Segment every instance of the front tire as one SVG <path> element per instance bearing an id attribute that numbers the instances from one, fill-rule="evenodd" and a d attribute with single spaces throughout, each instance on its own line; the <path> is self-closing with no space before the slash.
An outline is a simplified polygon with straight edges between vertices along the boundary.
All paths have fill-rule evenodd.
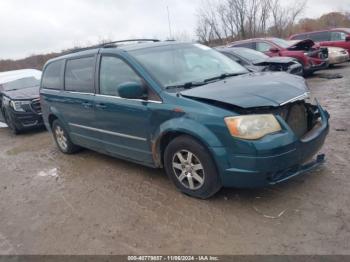
<path id="1" fill-rule="evenodd" d="M 169 143 L 169 144 L 166 148 L 164 155 L 164 164 L 166 172 L 169 177 L 180 191 L 190 196 L 203 199 L 207 199 L 213 195 L 222 187 L 219 175 L 214 162 L 208 150 L 200 143 L 188 136 L 179 136 Z"/>
<path id="2" fill-rule="evenodd" d="M 4 108 L 3 111 L 3 115 L 5 122 L 6 123 L 13 134 L 16 135 L 20 133 L 20 131 L 11 120 L 6 110 Z"/>
<path id="3" fill-rule="evenodd" d="M 80 147 L 72 143 L 72 142 L 68 134 L 68 133 L 59 120 L 55 120 L 52 125 L 52 130 L 55 141 L 58 147 L 62 153 L 67 154 L 73 154 L 79 151 Z"/>

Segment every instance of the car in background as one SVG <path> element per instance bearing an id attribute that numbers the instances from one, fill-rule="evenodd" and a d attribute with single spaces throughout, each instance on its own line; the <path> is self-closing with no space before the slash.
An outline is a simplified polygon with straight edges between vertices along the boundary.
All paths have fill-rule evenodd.
<path id="1" fill-rule="evenodd" d="M 124 40 L 85 49 L 49 60 L 44 67 L 40 92 L 45 125 L 52 133 L 59 150 L 66 154 L 73 154 L 83 147 L 155 168 L 164 168 L 169 177 L 180 191 L 193 197 L 208 198 L 214 194 L 222 187 L 256 187 L 276 184 L 302 174 L 324 162 L 324 154 L 312 160 L 324 143 L 329 129 L 328 114 L 319 104 L 309 101 L 309 90 L 303 77 L 280 72 L 250 73 L 247 69 L 215 50 L 200 44 L 150 40 L 146 43 L 124 43 L 132 40 Z"/>
<path id="2" fill-rule="evenodd" d="M 328 67 L 328 52 L 327 48 L 321 48 L 317 45 L 311 40 L 305 40 L 297 42 L 293 44 L 283 39 L 277 38 L 254 38 L 256 39 L 251 39 L 239 41 L 234 42 L 229 44 L 229 47 L 244 47 L 256 50 L 262 52 L 271 57 L 280 56 L 292 57 L 296 59 L 303 67 L 303 74 L 308 75 L 318 70 L 323 69 Z"/>
<path id="3" fill-rule="evenodd" d="M 332 28 L 334 29 L 330 29 L 318 31 L 307 32 L 296 34 L 293 35 L 288 38 L 291 40 L 299 40 L 310 39 L 318 43 L 322 46 L 327 46 L 343 48 L 347 50 L 350 54 L 350 28 Z"/>
<path id="4" fill-rule="evenodd" d="M 337 47 L 326 47 L 328 48 L 329 60 L 329 65 L 332 66 L 336 64 L 344 63 L 349 61 L 349 53 L 346 49 Z"/>
<path id="5" fill-rule="evenodd" d="M 333 65 L 343 63 L 349 61 L 349 54 L 347 50 L 343 48 L 335 47 L 323 47 L 328 49 L 328 54 L 329 66 L 332 67 Z M 299 42 L 299 40 L 289 40 L 288 42 L 292 44 Z"/>
<path id="6" fill-rule="evenodd" d="M 39 97 L 39 89 L 41 77 L 41 71 L 33 69 L 25 69 L 23 70 L 17 70 L 0 73 L 0 106 L 1 112 L 6 123 L 13 133 L 17 134 L 21 131 L 37 127 L 43 126 L 40 101 Z"/>
<path id="7" fill-rule="evenodd" d="M 299 75 L 303 75 L 303 68 L 301 64 L 294 58 L 288 57 L 270 57 L 265 54 L 261 52 L 256 51 L 252 49 L 241 47 L 234 47 L 230 48 L 224 47 L 220 47 L 215 49 L 217 50 L 240 64 L 245 67 L 249 70 L 253 72 L 272 71 L 284 71 L 288 73 Z"/>

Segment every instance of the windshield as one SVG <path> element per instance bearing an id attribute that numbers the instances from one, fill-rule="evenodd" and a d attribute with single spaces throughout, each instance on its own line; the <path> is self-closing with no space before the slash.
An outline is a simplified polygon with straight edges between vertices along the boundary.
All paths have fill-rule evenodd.
<path id="1" fill-rule="evenodd" d="M 276 44 L 280 46 L 281 47 L 286 48 L 290 47 L 290 43 L 287 41 L 283 39 L 277 38 L 271 38 L 271 41 Z"/>
<path id="2" fill-rule="evenodd" d="M 1 84 L 4 90 L 7 91 L 22 89 L 41 85 L 40 84 L 40 80 L 32 76 L 33 77 L 27 77 L 14 80 L 9 82 L 3 83 Z"/>
<path id="3" fill-rule="evenodd" d="M 152 48 L 142 49 L 131 51 L 131 53 L 164 87 L 185 85 L 185 83 L 194 82 L 202 82 L 208 79 L 216 77 L 225 74 L 243 74 L 248 72 L 245 68 L 224 55 L 208 47 L 198 44 L 174 44 L 170 45 Z"/>
<path id="4" fill-rule="evenodd" d="M 236 48 L 238 49 L 233 51 L 238 55 L 251 62 L 263 61 L 264 60 L 267 58 L 268 58 L 268 56 L 261 52 L 256 51 L 248 48 Z"/>

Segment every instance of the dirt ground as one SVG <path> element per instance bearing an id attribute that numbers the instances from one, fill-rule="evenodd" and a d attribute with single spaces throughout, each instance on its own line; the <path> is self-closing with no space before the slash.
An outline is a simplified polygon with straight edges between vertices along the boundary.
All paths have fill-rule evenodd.
<path id="1" fill-rule="evenodd" d="M 191 254 L 350 254 L 350 154 L 350 64 L 317 73 L 307 80 L 311 90 L 331 115 L 331 131 L 322 152 L 326 153 L 327 161 L 324 166 L 304 176 L 274 187 L 254 190 L 223 189 L 215 197 L 206 201 L 194 199 L 177 192 L 162 170 L 154 170 L 86 150 L 73 156 L 67 156 L 60 153 L 54 144 L 50 134 L 45 131 L 37 131 L 15 136 L 5 128 L 0 129 L 0 254 Z M 324 79 L 317 77 L 325 73 L 340 73 L 345 76 L 341 79 Z"/>

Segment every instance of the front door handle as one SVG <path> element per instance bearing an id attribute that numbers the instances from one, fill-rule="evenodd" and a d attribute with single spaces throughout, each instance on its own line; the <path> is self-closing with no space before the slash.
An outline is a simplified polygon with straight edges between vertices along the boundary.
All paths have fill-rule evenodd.
<path id="1" fill-rule="evenodd" d="M 82 105 L 84 108 L 92 108 L 93 104 L 92 106 L 92 103 L 88 102 L 83 102 Z"/>
<path id="2" fill-rule="evenodd" d="M 107 105 L 102 103 L 98 103 L 100 104 L 96 104 L 96 107 L 100 109 L 104 109 L 107 108 Z"/>

